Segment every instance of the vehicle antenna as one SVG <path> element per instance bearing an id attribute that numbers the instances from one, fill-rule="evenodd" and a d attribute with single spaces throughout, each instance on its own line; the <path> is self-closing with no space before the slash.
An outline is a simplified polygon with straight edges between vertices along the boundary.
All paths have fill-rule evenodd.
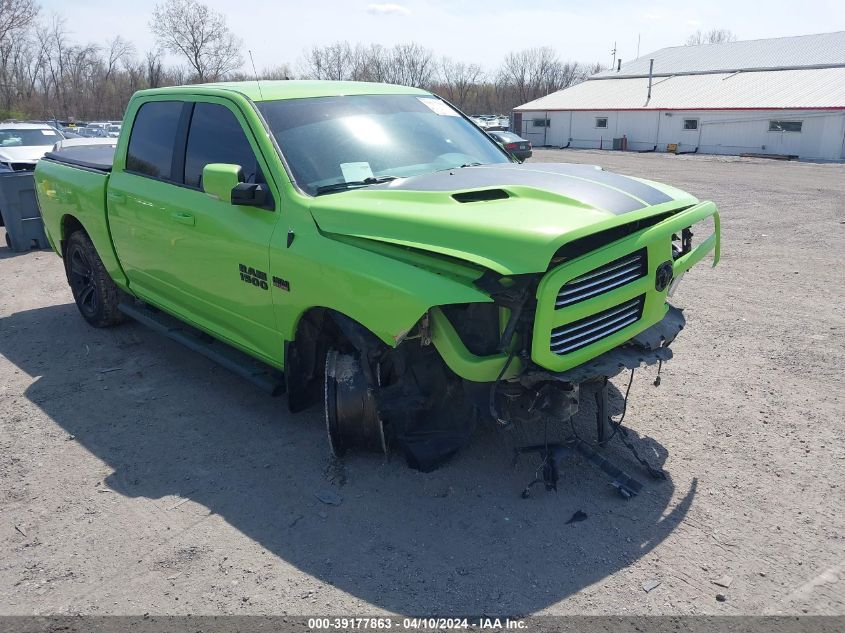
<path id="1" fill-rule="evenodd" d="M 263 100 L 263 95 L 261 89 L 259 78 L 257 73 L 251 49 L 248 49 L 248 51 L 255 78 L 257 84 L 258 90 L 262 100 Z"/>

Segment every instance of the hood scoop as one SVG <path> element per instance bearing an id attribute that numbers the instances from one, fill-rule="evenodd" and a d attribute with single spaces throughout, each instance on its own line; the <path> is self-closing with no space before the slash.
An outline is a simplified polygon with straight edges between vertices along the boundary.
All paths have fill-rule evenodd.
<path id="1" fill-rule="evenodd" d="M 453 194 L 452 198 L 460 203 L 478 202 L 496 200 L 506 199 L 510 197 L 505 190 L 497 188 L 487 189 L 471 191 Z"/>

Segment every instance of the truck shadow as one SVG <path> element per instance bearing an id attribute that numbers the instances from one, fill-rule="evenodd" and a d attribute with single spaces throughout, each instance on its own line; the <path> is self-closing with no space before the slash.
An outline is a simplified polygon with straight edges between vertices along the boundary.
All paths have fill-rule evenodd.
<path id="1" fill-rule="evenodd" d="M 526 501 L 518 494 L 533 476 L 537 458 L 526 456 L 514 467 L 509 445 L 496 430 L 479 431 L 472 445 L 442 469 L 426 475 L 408 469 L 399 457 L 353 456 L 340 465 L 329 460 L 321 412 L 314 410 L 295 416 L 288 415 L 284 398 L 272 399 L 222 369 L 133 323 L 103 332 L 86 326 L 72 303 L 16 313 L 0 320 L 0 353 L 35 380 L 25 395 L 69 435 L 114 471 L 103 482 L 120 495 L 149 498 L 166 510 L 184 497 L 207 508 L 281 560 L 380 609 L 406 614 L 526 614 L 540 610 L 630 565 L 667 537 L 685 516 L 696 492 L 695 484 L 677 496 L 672 481 L 651 481 L 616 441 L 607 456 L 645 484 L 644 492 L 628 503 L 616 495 L 607 477 L 578 458 L 563 464 L 558 494 L 536 490 Z M 632 440 L 657 466 L 665 462 L 666 450 L 653 440 L 632 434 Z M 324 505 L 314 495 L 329 488 L 343 497 L 341 505 Z M 215 551 L 214 543 L 195 543 L 216 564 L 231 551 Z M 54 479 L 72 485 L 74 474 L 56 470 Z M 176 511 L 205 515 L 205 510 L 186 503 Z M 585 521 L 566 523 L 577 510 L 587 514 Z M 272 565 L 268 580 L 284 570 Z M 617 391 L 610 400 L 618 409 L 621 399 Z M 590 411 L 586 409 L 579 423 L 587 425 Z M 304 613 L 314 607 L 304 600 Z"/>

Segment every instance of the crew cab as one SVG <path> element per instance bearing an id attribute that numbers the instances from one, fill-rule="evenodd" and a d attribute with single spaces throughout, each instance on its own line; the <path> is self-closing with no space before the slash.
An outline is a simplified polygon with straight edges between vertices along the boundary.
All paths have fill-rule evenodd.
<path id="1" fill-rule="evenodd" d="M 114 326 L 129 316 L 164 315 L 263 364 L 283 382 L 292 412 L 319 403 L 324 407 L 331 449 L 338 455 L 353 447 L 403 451 L 412 465 L 425 470 L 439 464 L 467 441 L 474 420 L 491 417 L 503 424 L 532 423 L 538 412 L 564 422 L 577 409 L 578 385 L 672 356 L 668 346 L 683 326 L 683 316 L 666 298 L 686 270 L 720 247 L 717 207 L 670 186 L 607 172 L 596 166 L 546 163 L 520 164 L 452 105 L 424 90 L 391 85 L 346 82 L 258 81 L 161 88 L 137 92 L 129 103 L 116 147 L 75 147 L 47 154 L 35 171 L 38 198 L 49 240 L 62 258 L 78 311 L 94 327 Z M 709 220 L 709 233 L 696 228 Z"/>

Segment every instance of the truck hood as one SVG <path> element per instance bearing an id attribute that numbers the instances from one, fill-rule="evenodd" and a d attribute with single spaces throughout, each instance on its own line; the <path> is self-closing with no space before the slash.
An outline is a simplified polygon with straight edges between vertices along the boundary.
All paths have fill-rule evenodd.
<path id="1" fill-rule="evenodd" d="M 458 168 L 414 177 L 398 179 L 384 184 L 319 196 L 312 199 L 311 212 L 319 228 L 326 233 L 382 241 L 459 258 L 504 274 L 514 274 L 546 271 L 553 255 L 564 243 L 591 233 L 697 203 L 695 198 L 677 189 L 649 181 L 608 172 L 591 165 L 542 163 L 538 164 L 508 164 Z"/>
<path id="2" fill-rule="evenodd" d="M 49 146 L 8 146 L 6 147 L 0 147 L 0 162 L 10 163 L 13 162 L 23 162 L 33 163 L 41 159 L 47 151 L 52 148 Z"/>

